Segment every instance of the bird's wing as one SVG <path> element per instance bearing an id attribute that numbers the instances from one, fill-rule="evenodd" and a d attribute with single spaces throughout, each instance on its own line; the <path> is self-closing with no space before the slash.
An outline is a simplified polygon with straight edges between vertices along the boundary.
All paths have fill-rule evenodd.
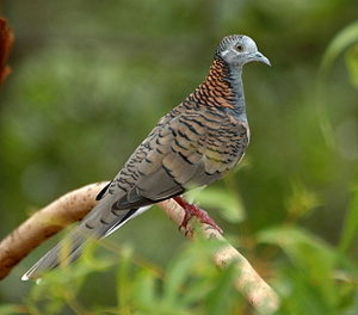
<path id="1" fill-rule="evenodd" d="M 113 204 L 113 208 L 117 210 L 139 207 L 175 196 L 194 186 L 200 186 L 209 184 L 221 176 L 235 165 L 243 154 L 248 142 L 248 129 L 247 125 L 227 115 L 214 113 L 209 111 L 186 110 L 155 129 L 143 143 L 138 148 L 109 187 L 109 191 L 117 186 L 127 192 Z"/>
<path id="2" fill-rule="evenodd" d="M 189 127 L 193 130 L 189 130 L 187 126 L 183 124 L 183 118 L 190 113 L 185 112 L 173 117 L 164 123 L 160 123 L 149 135 L 132 155 L 124 167 L 119 173 L 108 188 L 108 194 L 112 194 L 118 189 L 125 191 L 116 201 L 113 205 L 114 209 L 118 210 L 139 207 L 178 195 L 185 191 L 190 180 L 201 164 L 202 150 L 205 145 L 205 127 Z"/>

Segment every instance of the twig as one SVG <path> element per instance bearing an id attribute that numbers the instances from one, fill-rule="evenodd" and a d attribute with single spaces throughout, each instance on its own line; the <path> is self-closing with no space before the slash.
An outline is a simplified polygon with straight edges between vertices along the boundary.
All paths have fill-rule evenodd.
<path id="1" fill-rule="evenodd" d="M 81 220 L 96 204 L 95 198 L 98 192 L 108 183 L 104 182 L 88 185 L 68 193 L 37 212 L 15 230 L 8 236 L 0 242 L 0 279 L 5 278 L 16 264 L 49 237 L 55 234 L 71 223 Z M 279 299 L 277 295 L 272 289 L 257 273 L 246 259 L 216 230 L 209 225 L 201 223 L 201 227 L 205 237 L 208 239 L 217 239 L 221 241 L 223 245 L 214 255 L 213 259 L 220 268 L 222 268 L 234 261 L 239 271 L 235 284 L 236 289 L 241 292 L 253 307 L 262 314 L 271 314 L 277 310 L 279 306 Z M 185 214 L 184 209 L 177 203 L 173 199 L 169 199 L 158 204 L 179 227 L 183 221 Z M 192 229 L 190 221 L 186 229 L 181 231 L 189 238 L 192 238 L 192 234 L 187 232 Z"/>

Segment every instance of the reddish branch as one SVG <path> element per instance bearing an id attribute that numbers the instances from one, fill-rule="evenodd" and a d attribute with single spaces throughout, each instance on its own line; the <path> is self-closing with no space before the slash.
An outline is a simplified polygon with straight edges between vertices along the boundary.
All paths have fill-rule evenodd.
<path id="1" fill-rule="evenodd" d="M 11 71 L 10 67 L 7 65 L 7 61 L 9 57 L 12 46 L 14 41 L 14 37 L 13 33 L 7 24 L 6 20 L 4 18 L 0 17 L 0 83 L 1 85 Z"/>
<path id="2" fill-rule="evenodd" d="M 95 198 L 98 193 L 106 184 L 105 182 L 88 185 L 68 193 L 37 212 L 15 230 L 0 243 L 0 279 L 6 277 L 15 265 L 44 241 L 61 230 L 68 225 L 83 218 L 96 204 Z M 257 273 L 246 259 L 231 245 L 225 239 L 218 230 L 205 223 L 201 223 L 200 228 L 205 236 L 208 240 L 215 239 L 221 240 L 223 244 L 219 250 L 213 254 L 213 260 L 221 269 L 234 261 L 238 270 L 238 275 L 235 281 L 235 286 L 238 291 L 242 293 L 253 306 L 257 310 L 261 313 L 270 314 L 277 310 L 279 306 L 279 298 L 271 288 Z M 185 212 L 181 205 L 171 199 L 158 204 L 177 225 L 181 227 L 185 216 Z M 190 221 L 181 231 L 189 238 L 194 240 L 196 231 Z"/>

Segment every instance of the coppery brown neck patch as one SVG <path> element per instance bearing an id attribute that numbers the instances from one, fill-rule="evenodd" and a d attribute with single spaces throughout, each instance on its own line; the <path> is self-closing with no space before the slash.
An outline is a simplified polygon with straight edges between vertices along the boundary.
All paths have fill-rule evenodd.
<path id="1" fill-rule="evenodd" d="M 235 94 L 232 86 L 230 80 L 230 71 L 228 65 L 224 61 L 219 58 L 215 58 L 209 70 L 209 72 L 205 80 L 199 86 L 188 98 L 189 101 L 193 101 L 198 104 L 211 106 L 233 108 L 235 107 Z"/>

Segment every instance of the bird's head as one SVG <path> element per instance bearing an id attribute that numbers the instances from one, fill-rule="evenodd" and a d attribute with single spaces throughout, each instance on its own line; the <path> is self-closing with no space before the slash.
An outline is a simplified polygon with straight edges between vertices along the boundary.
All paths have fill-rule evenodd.
<path id="1" fill-rule="evenodd" d="M 237 67 L 242 67 L 244 64 L 255 61 L 264 63 L 271 66 L 269 59 L 259 52 L 256 44 L 253 39 L 245 35 L 231 35 L 224 37 L 218 46 L 216 51 L 216 55 L 223 59 L 226 63 L 232 66 Z"/>

